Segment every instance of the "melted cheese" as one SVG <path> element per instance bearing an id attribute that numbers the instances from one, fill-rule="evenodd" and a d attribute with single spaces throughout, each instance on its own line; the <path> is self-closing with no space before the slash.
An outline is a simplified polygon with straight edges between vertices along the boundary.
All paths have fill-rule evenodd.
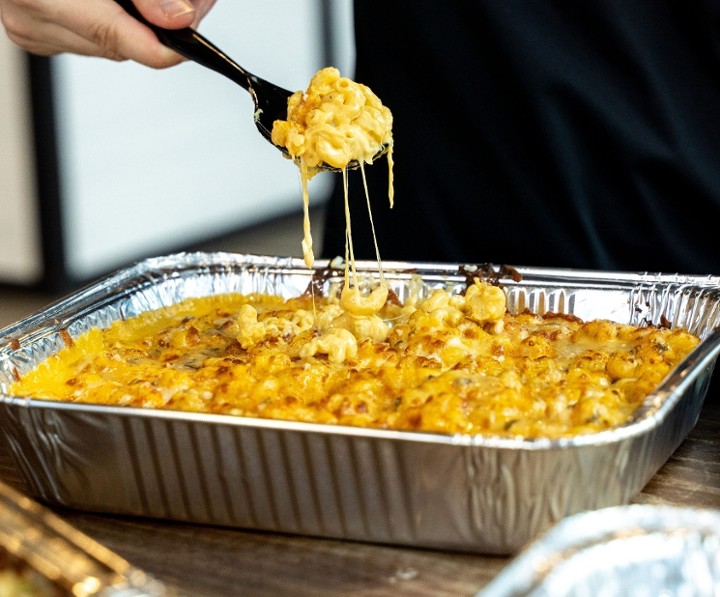
<path id="1" fill-rule="evenodd" d="M 392 166 L 392 113 L 368 87 L 341 76 L 337 68 L 327 67 L 315 73 L 307 90 L 294 93 L 288 101 L 288 119 L 274 122 L 272 133 L 272 143 L 286 148 L 289 154 L 298 164 L 301 176 L 304 218 L 302 249 L 306 265 L 311 268 L 314 262 L 309 216 L 309 200 L 308 183 L 322 165 L 326 164 L 343 171 L 343 182 L 345 193 L 346 233 L 346 268 L 353 268 L 354 260 L 348 196 L 347 169 L 350 162 L 357 162 L 365 179 L 364 166 L 372 163 L 376 156 L 386 147 L 390 172 L 388 193 L 391 207 L 394 201 Z M 359 305 L 363 300 L 355 283 L 354 301 L 348 305 L 362 311 L 367 308 Z M 366 198 L 371 221 L 372 217 L 367 189 L 365 184 Z M 378 263 L 381 270 L 379 251 L 375 242 Z M 350 286 L 351 282 L 346 275 L 346 285 Z M 367 297 L 370 302 L 375 300 L 375 296 Z"/>
<path id="2" fill-rule="evenodd" d="M 375 295 L 352 316 L 354 296 L 338 289 L 314 302 L 309 296 L 286 299 L 265 295 L 227 295 L 195 299 L 111 325 L 107 330 L 92 329 L 12 385 L 11 394 L 59 400 L 203 412 L 404 430 L 531 437 L 561 437 L 600 431 L 626 422 L 642 401 L 700 340 L 683 330 L 630 326 L 602 320 L 587 322 L 562 314 L 507 313 L 503 290 L 476 280 L 463 295 L 437 290 L 423 301 L 386 301 Z"/>

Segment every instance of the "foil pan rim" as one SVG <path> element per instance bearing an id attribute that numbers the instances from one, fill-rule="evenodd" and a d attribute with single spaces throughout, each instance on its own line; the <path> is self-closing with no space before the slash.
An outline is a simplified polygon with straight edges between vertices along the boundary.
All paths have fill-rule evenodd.
<path id="1" fill-rule="evenodd" d="M 705 366 L 720 354 L 720 327 L 702 341 L 645 400 L 631 420 L 617 427 L 593 433 L 559 438 L 536 437 L 532 438 L 479 434 L 451 434 L 355 427 L 204 413 L 61 402 L 28 397 L 9 396 L 0 389 L 0 403 L 45 409 L 61 409 L 127 416 L 177 418 L 248 427 L 292 429 L 298 431 L 361 436 L 451 445 L 481 446 L 502 449 L 548 450 L 582 446 L 614 443 L 642 434 L 655 427 L 669 415 L 687 387 Z M 97 306 L 101 300 L 118 301 L 118 294 L 107 289 L 124 289 L 128 292 L 138 291 L 144 281 L 151 285 L 155 278 L 203 268 L 271 268 L 283 270 L 289 267 L 299 270 L 309 277 L 328 268 L 337 269 L 339 276 L 343 270 L 330 265 L 333 260 L 319 259 L 313 269 L 309 269 L 301 258 L 238 253 L 197 251 L 176 253 L 144 259 L 110 274 L 58 300 L 0 331 L 0 359 L 8 358 L 8 346 L 17 331 L 23 331 L 24 338 L 53 325 L 62 330 L 62 321 L 50 317 L 83 304 Z M 558 283 L 587 279 L 634 285 L 643 282 L 659 284 L 668 282 L 720 289 L 720 276 L 709 276 L 640 272 L 627 272 L 511 266 L 524 277 L 529 275 L 548 276 Z M 469 264 L 432 262 L 383 261 L 385 272 L 422 272 L 428 270 L 446 275 L 463 276 L 462 268 L 484 267 L 496 272 L 505 267 L 488 263 Z M 377 272 L 377 261 L 364 260 L 357 262 L 358 271 Z M 501 283 L 513 283 L 509 277 Z"/>
<path id="2" fill-rule="evenodd" d="M 663 535 L 667 536 L 686 535 L 694 532 L 714 537 L 720 542 L 720 509 L 659 504 L 630 504 L 584 511 L 564 518 L 527 544 L 525 548 L 513 558 L 485 588 L 476 593 L 475 597 L 517 597 L 536 594 L 536 590 L 542 590 L 545 579 L 560 565 L 578 555 L 614 540 L 624 541 L 634 537 Z"/>
<path id="3" fill-rule="evenodd" d="M 308 269 L 301 257 L 280 257 L 248 253 L 194 251 L 173 253 L 142 259 L 108 274 L 54 301 L 19 321 L 0 328 L 0 339 L 9 336 L 11 331 L 21 326 L 25 326 L 38 315 L 47 313 L 76 302 L 100 288 L 108 286 L 113 282 L 127 281 L 140 276 L 147 277 L 149 271 L 157 274 L 165 270 L 172 270 L 181 265 L 184 269 L 216 265 L 244 267 L 252 266 L 259 267 L 291 268 L 303 271 L 309 276 L 316 272 L 332 268 L 333 259 L 317 259 L 312 269 Z M 522 276 L 543 275 L 554 275 L 561 281 L 584 279 L 628 284 L 639 283 L 664 283 L 691 284 L 708 287 L 716 287 L 720 292 L 720 275 L 685 274 L 665 272 L 598 270 L 575 268 L 560 268 L 495 264 L 488 262 L 428 262 L 392 261 L 383 260 L 383 269 L 387 271 L 410 272 L 417 270 L 428 270 L 458 275 L 460 271 L 471 272 L 473 268 L 490 268 L 496 271 L 506 268 L 514 270 Z M 377 261 L 357 260 L 356 265 L 358 270 L 364 272 L 378 272 Z"/>

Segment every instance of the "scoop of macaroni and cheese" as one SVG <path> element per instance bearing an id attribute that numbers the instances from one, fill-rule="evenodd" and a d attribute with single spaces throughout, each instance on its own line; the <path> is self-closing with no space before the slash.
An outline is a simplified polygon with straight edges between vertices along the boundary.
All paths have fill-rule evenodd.
<path id="1" fill-rule="evenodd" d="M 294 93 L 288 102 L 288 119 L 275 121 L 272 132 L 272 142 L 286 148 L 293 158 L 301 158 L 310 170 L 325 164 L 342 170 L 352 161 L 363 163 L 372 163 L 374 157 L 384 146 L 392 144 L 392 113 L 368 87 L 341 75 L 335 67 L 327 67 L 317 72 L 313 77 L 307 90 Z"/>

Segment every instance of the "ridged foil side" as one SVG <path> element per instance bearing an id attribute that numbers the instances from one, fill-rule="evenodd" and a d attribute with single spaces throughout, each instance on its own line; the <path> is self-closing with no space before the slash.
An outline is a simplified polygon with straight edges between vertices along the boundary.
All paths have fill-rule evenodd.
<path id="1" fill-rule="evenodd" d="M 576 512 L 627 503 L 662 465 L 696 423 L 720 345 L 716 328 L 720 319 L 718 281 L 710 278 L 538 270 L 525 268 L 521 280 L 503 279 L 511 309 L 552 310 L 637 323 L 664 319 L 688 327 L 706 339 L 651 398 L 633 423 L 608 432 L 562 440 L 534 440 L 398 432 L 199 414 L 60 403 L 0 396 L 0 424 L 29 492 L 49 502 L 82 509 L 375 542 L 497 553 L 513 553 L 555 522 Z M 32 367 L 62 346 L 61 329 L 75 335 L 91 327 L 192 296 L 228 291 L 297 294 L 306 289 L 311 275 L 299 260 L 217 254 L 191 254 L 149 260 L 102 281 L 0 333 L 0 388 L 4 391 L 17 371 Z M 401 297 L 415 290 L 419 273 L 427 289 L 448 284 L 462 289 L 469 270 L 450 265 L 386 264 L 385 275 Z M 319 273 L 316 283 L 338 283 L 342 271 Z M 360 271 L 373 271 L 373 264 L 365 264 Z M 482 275 L 494 275 L 495 269 L 485 268 Z"/>

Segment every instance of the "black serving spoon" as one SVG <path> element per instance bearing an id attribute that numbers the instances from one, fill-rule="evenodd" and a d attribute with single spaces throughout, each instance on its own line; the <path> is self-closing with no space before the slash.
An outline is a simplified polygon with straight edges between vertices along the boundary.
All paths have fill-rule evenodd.
<path id="1" fill-rule="evenodd" d="M 251 73 L 240 66 L 212 43 L 192 28 L 185 28 L 174 30 L 164 29 L 149 22 L 137 9 L 131 0 L 115 0 L 129 14 L 152 30 L 161 43 L 185 57 L 195 62 L 229 78 L 250 93 L 255 107 L 254 118 L 255 125 L 261 134 L 287 157 L 291 158 L 286 148 L 274 144 L 270 138 L 274 120 L 287 120 L 288 99 L 293 93 Z M 341 171 L 324 163 L 320 169 L 334 171 Z M 347 167 L 353 169 L 359 166 L 358 161 L 351 161 Z M 374 159 L 387 152 L 387 147 L 382 147 Z"/>

